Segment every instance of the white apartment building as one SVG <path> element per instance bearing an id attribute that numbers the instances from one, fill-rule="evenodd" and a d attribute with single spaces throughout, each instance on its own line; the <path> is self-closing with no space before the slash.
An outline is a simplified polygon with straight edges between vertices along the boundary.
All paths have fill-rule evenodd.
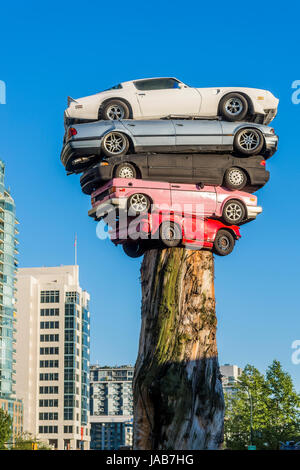
<path id="1" fill-rule="evenodd" d="M 220 372 L 222 376 L 222 383 L 224 392 L 231 393 L 233 385 L 236 383 L 239 377 L 242 373 L 243 372 L 242 368 L 238 367 L 237 365 L 225 364 L 220 366 Z"/>
<path id="2" fill-rule="evenodd" d="M 18 316 L 16 346 L 16 356 L 17 396 L 23 399 L 24 409 L 23 429 L 60 450 L 88 449 L 90 439 L 89 424 L 89 389 L 88 379 L 89 373 L 90 331 L 89 294 L 79 286 L 79 266 L 20 268 L 17 275 L 17 306 Z"/>

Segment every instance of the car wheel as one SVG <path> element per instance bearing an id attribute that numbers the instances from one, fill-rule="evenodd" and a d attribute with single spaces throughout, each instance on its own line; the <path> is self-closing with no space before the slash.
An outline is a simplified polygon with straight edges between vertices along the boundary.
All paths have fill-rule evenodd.
<path id="1" fill-rule="evenodd" d="M 115 171 L 115 177 L 120 178 L 136 178 L 136 176 L 137 176 L 135 167 L 129 163 L 124 163 L 122 164 L 118 165 Z"/>
<path id="2" fill-rule="evenodd" d="M 121 156 L 126 154 L 128 150 L 129 146 L 129 142 L 127 137 L 125 134 L 113 131 L 105 135 L 102 140 L 101 144 L 101 148 L 104 155 L 109 157 L 112 156 Z"/>
<path id="3" fill-rule="evenodd" d="M 227 230 L 222 230 L 222 229 L 217 232 L 217 233 L 216 237 L 214 241 L 213 251 L 217 254 L 221 256 L 225 256 L 231 253 L 232 252 L 235 245 L 235 240 L 232 234 Z"/>
<path id="4" fill-rule="evenodd" d="M 130 111 L 128 106 L 122 101 L 118 100 L 112 100 L 107 103 L 104 106 L 99 112 L 99 117 L 105 120 L 113 120 L 128 119 L 130 115 Z"/>
<path id="5" fill-rule="evenodd" d="M 245 216 L 245 208 L 242 202 L 241 202 L 237 200 L 230 200 L 225 203 L 222 216 L 225 223 L 232 225 L 233 224 L 238 224 L 242 222 L 244 220 Z"/>
<path id="6" fill-rule="evenodd" d="M 227 188 L 235 190 L 238 190 L 243 189 L 247 182 L 247 176 L 243 170 L 237 167 L 233 167 L 226 170 L 224 178 L 224 184 Z"/>
<path id="7" fill-rule="evenodd" d="M 222 117 L 226 120 L 231 121 L 242 121 L 247 116 L 248 110 L 248 103 L 245 97 L 238 93 L 231 93 L 222 98 L 220 105 L 220 113 Z"/>
<path id="8" fill-rule="evenodd" d="M 264 140 L 262 135 L 260 131 L 256 129 L 252 128 L 243 128 L 238 131 L 235 136 L 234 141 L 234 148 L 238 153 L 249 156 L 250 155 L 255 155 L 261 152 L 264 144 Z"/>
<path id="9" fill-rule="evenodd" d="M 124 242 L 122 245 L 124 253 L 132 258 L 137 258 L 141 256 L 145 253 L 146 249 L 145 244 L 140 242 Z"/>
<path id="10" fill-rule="evenodd" d="M 179 245 L 182 239 L 182 231 L 179 225 L 173 222 L 163 222 L 160 227 L 159 234 L 160 232 L 160 238 L 164 245 L 168 247 L 175 247 Z"/>
<path id="11" fill-rule="evenodd" d="M 140 193 L 136 193 L 136 194 L 131 195 L 128 201 L 128 215 L 133 216 L 140 213 L 146 213 L 149 211 L 151 203 L 149 198 L 145 195 Z"/>

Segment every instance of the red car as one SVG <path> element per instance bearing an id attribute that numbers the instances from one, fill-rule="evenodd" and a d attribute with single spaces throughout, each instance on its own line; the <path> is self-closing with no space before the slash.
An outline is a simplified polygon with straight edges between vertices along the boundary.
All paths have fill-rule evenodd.
<path id="1" fill-rule="evenodd" d="M 110 229 L 110 237 L 115 245 L 121 244 L 126 254 L 131 257 L 135 258 L 143 255 L 146 250 L 160 243 L 168 247 L 173 247 L 182 245 L 192 249 L 211 249 L 217 254 L 221 256 L 225 256 L 231 253 L 237 240 L 241 237 L 239 227 L 234 225 L 226 225 L 219 220 L 189 216 L 182 216 L 172 213 L 153 212 L 136 218 L 127 219 L 127 223 L 119 223 L 115 229 Z"/>

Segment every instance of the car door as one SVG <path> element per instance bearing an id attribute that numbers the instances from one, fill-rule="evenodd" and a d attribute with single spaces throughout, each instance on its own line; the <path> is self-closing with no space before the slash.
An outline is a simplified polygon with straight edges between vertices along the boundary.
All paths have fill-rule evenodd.
<path id="1" fill-rule="evenodd" d="M 195 119 L 191 120 L 187 119 L 173 119 L 176 136 L 176 142 L 177 152 L 181 149 L 186 151 L 221 150 L 223 138 L 222 133 L 222 127 L 219 120 L 205 120 Z"/>
<path id="2" fill-rule="evenodd" d="M 186 116 L 191 115 L 198 115 L 199 113 L 201 102 L 201 95 L 196 89 L 188 87 L 175 79 L 159 79 L 141 80 L 133 83 L 136 88 L 136 94 L 142 116 L 146 118 L 164 117 L 170 115 L 182 115 Z"/>
<path id="3" fill-rule="evenodd" d="M 141 151 L 175 151 L 175 129 L 172 120 L 153 120 L 149 121 L 145 120 L 127 120 L 121 122 L 132 135 L 134 139 L 136 152 Z"/>
<path id="4" fill-rule="evenodd" d="M 226 155 L 218 154 L 220 155 L 208 154 L 193 154 L 193 177 L 194 181 L 205 183 L 203 184 L 221 185 L 223 181 L 224 175 L 226 168 L 230 166 L 232 159 L 231 155 Z"/>
<path id="5" fill-rule="evenodd" d="M 217 204 L 217 198 L 216 191 L 214 186 L 204 186 L 203 189 L 200 185 L 176 184 L 171 184 L 171 197 L 172 205 L 180 206 L 183 213 L 192 213 L 195 215 L 210 216 L 214 214 L 216 210 Z"/>
<path id="6" fill-rule="evenodd" d="M 148 156 L 148 174 L 151 179 L 160 179 L 171 182 L 174 181 L 187 182 L 192 181 L 193 171 L 193 155 L 165 154 L 152 154 Z"/>

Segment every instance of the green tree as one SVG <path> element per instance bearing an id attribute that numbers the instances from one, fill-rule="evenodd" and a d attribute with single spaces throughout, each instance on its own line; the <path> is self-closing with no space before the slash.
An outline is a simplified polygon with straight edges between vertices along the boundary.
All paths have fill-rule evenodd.
<path id="1" fill-rule="evenodd" d="M 256 445 L 258 449 L 277 449 L 280 441 L 292 440 L 297 439 L 300 434 L 300 398 L 294 389 L 292 380 L 289 374 L 283 370 L 280 362 L 274 360 L 267 370 L 265 377 L 253 366 L 247 365 L 235 386 L 232 394 L 226 394 L 225 399 L 226 404 L 225 427 L 225 442 L 227 448 L 236 449 L 245 449 L 251 442 Z M 251 431 L 251 407 L 252 409 L 252 434 Z"/>
<path id="2" fill-rule="evenodd" d="M 0 449 L 4 449 L 5 447 L 5 443 L 10 440 L 10 439 L 12 432 L 12 419 L 9 414 L 5 411 L 1 409 L 0 410 Z"/>

